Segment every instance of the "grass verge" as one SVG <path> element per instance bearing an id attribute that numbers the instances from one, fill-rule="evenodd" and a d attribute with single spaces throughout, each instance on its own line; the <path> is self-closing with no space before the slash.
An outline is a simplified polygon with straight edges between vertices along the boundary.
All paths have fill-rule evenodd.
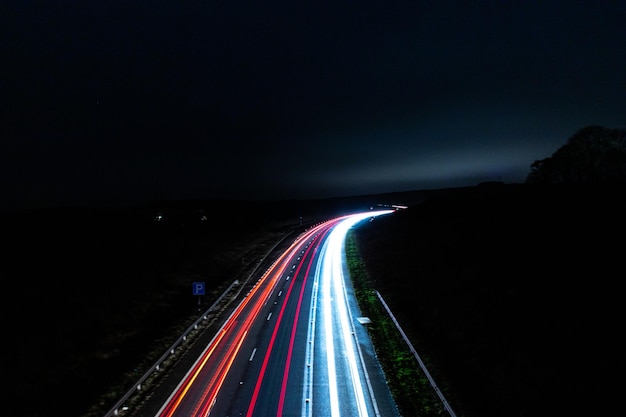
<path id="1" fill-rule="evenodd" d="M 345 249 L 350 275 L 361 312 L 365 316 L 370 318 L 372 322 L 368 327 L 368 332 L 385 375 L 389 387 L 400 412 L 405 417 L 419 416 L 424 417 L 431 417 L 448 415 L 443 405 L 407 344 L 386 311 L 372 287 L 364 264 L 358 251 L 355 236 L 351 232 L 346 236 Z"/>

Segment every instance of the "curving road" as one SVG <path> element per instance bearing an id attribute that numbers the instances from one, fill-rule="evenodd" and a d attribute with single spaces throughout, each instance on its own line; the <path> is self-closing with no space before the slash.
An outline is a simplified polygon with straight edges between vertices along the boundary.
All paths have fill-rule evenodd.
<path id="1" fill-rule="evenodd" d="M 364 326 L 359 321 L 359 312 L 348 275 L 343 248 L 345 236 L 349 229 L 364 220 L 391 213 L 393 210 L 378 210 L 344 216 L 324 222 L 302 233 L 266 271 L 231 315 L 157 413 L 156 417 L 191 416 L 296 416 L 300 417 L 377 416 L 399 416 Z"/>

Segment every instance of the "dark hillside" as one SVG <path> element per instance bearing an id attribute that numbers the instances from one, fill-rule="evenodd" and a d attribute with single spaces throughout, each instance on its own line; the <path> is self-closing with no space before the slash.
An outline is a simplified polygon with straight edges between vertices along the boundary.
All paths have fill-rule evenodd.
<path id="1" fill-rule="evenodd" d="M 621 330 L 624 315 L 620 281 L 623 271 L 623 239 L 626 228 L 623 192 L 495 184 L 437 193 L 423 203 L 381 218 L 355 229 L 360 251 L 374 284 L 395 312 L 419 352 L 431 359 L 441 383 L 449 384 L 459 405 L 458 415 L 479 417 L 559 415 L 575 414 L 600 415 L 609 411 L 617 411 L 624 386 L 621 376 L 626 369 Z"/>
<path id="2" fill-rule="evenodd" d="M 4 338 L 7 342 L 5 375 L 12 401 L 4 407 L 11 416 L 79 416 L 95 405 L 99 397 L 127 379 L 138 380 L 149 354 L 155 352 L 160 356 L 197 314 L 198 303 L 191 290 L 193 281 L 205 281 L 208 294 L 202 299 L 204 309 L 233 281 L 237 279 L 298 223 L 297 217 L 274 217 L 265 207 L 222 201 L 200 204 L 170 202 L 152 206 L 114 209 L 82 208 L 44 209 L 2 214 L 1 219 L 3 250 L 0 271 L 5 288 L 1 296 Z"/>

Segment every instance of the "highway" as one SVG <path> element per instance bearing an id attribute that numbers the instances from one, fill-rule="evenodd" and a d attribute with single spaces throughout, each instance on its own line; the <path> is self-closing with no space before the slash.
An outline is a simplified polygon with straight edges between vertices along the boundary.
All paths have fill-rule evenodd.
<path id="1" fill-rule="evenodd" d="M 195 416 L 244 416 L 249 417 L 272 416 L 327 417 L 350 416 L 399 416 L 374 352 L 352 291 L 343 248 L 346 232 L 360 222 L 393 212 L 391 210 L 379 210 L 343 216 L 318 224 L 302 233 L 261 276 L 216 334 L 154 417 Z"/>

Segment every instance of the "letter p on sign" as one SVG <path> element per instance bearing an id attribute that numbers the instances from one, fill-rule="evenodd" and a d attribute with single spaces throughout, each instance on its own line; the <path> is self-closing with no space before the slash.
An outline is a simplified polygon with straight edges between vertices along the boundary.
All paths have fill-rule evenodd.
<path id="1" fill-rule="evenodd" d="M 203 282 L 193 282 L 192 287 L 193 295 L 205 295 L 205 283 Z"/>

